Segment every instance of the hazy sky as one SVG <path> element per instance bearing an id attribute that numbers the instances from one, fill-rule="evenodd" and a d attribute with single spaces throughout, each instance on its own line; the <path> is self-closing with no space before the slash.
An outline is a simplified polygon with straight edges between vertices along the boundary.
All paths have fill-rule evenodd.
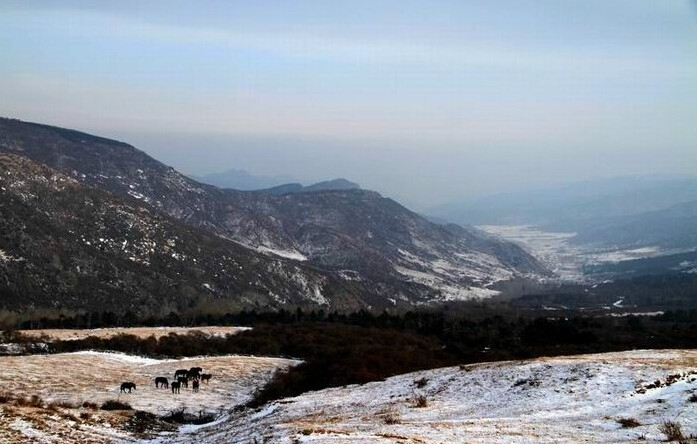
<path id="1" fill-rule="evenodd" d="M 238 167 L 259 174 L 286 174 L 308 181 L 344 176 L 419 208 L 458 198 L 525 186 L 616 175 L 681 173 L 697 174 L 697 8 L 694 2 L 665 0 L 501 1 L 430 0 L 274 1 L 5 1 L 0 2 L 0 115 L 70 127 L 127 141 L 184 172 L 203 173 Z"/>

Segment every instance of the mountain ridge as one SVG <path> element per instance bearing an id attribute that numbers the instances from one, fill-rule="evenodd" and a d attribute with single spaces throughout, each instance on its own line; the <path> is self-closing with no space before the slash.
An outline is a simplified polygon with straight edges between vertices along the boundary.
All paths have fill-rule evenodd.
<path id="1" fill-rule="evenodd" d="M 209 232 L 267 256 L 285 258 L 341 276 L 344 281 L 357 282 L 370 289 L 361 299 L 366 306 L 423 303 L 484 297 L 498 293 L 494 288 L 499 282 L 547 274 L 546 270 L 519 247 L 461 227 L 435 224 L 376 192 L 362 189 L 315 190 L 311 192 L 275 194 L 265 192 L 222 189 L 194 181 L 127 144 L 72 131 L 67 134 L 53 127 L 3 119 L 0 123 L 0 152 L 19 154 L 59 171 L 88 186 L 103 190 L 121 198 L 133 199 L 142 205 L 175 220 Z"/>

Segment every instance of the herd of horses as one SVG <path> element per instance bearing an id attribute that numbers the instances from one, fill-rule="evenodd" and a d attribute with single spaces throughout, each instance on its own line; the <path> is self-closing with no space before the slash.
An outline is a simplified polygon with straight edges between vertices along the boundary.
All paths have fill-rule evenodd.
<path id="1" fill-rule="evenodd" d="M 208 383 L 213 375 L 209 374 L 203 373 L 203 369 L 200 367 L 193 367 L 188 370 L 184 369 L 175 370 L 173 381 L 170 383 L 167 377 L 161 376 L 155 377 L 155 388 L 171 388 L 172 394 L 179 394 L 181 387 L 188 388 L 189 382 L 191 382 L 193 392 L 198 392 L 200 387 L 200 382 Z M 136 384 L 132 382 L 123 382 L 120 387 L 120 393 L 131 393 L 131 391 L 136 389 Z"/>

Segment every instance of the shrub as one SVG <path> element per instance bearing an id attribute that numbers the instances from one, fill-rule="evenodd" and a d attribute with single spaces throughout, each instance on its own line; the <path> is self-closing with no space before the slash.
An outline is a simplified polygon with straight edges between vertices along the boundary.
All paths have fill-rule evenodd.
<path id="1" fill-rule="evenodd" d="M 665 438 L 669 441 L 680 441 L 685 439 L 682 430 L 681 425 L 677 422 L 667 420 L 662 422 L 659 426 L 659 431 L 667 436 Z"/>
<path id="2" fill-rule="evenodd" d="M 70 409 L 74 409 L 78 406 L 74 404 L 67 401 L 53 401 L 53 402 L 48 403 L 47 408 L 54 409 L 59 408 Z"/>
<path id="3" fill-rule="evenodd" d="M 87 401 L 85 401 L 82 403 L 82 407 L 87 409 L 96 410 L 98 409 L 98 405 L 96 403 Z"/>
<path id="4" fill-rule="evenodd" d="M 693 403 L 697 402 L 697 393 L 693 393 L 688 399 L 688 401 Z"/>
<path id="5" fill-rule="evenodd" d="M 426 396 L 421 395 L 417 397 L 416 397 L 414 401 L 414 407 L 419 408 L 424 408 L 428 406 L 428 401 L 426 397 Z"/>
<path id="6" fill-rule="evenodd" d="M 399 424 L 401 421 L 401 417 L 398 411 L 393 407 L 377 412 L 377 416 L 381 418 L 385 424 L 390 425 L 395 424 Z"/>
<path id="7" fill-rule="evenodd" d="M 638 427 L 641 425 L 638 420 L 637 420 L 633 418 L 620 418 L 616 420 L 622 427 L 623 428 L 633 428 Z"/>
<path id="8" fill-rule="evenodd" d="M 208 423 L 214 421 L 216 418 L 216 414 L 202 411 L 197 415 L 186 412 L 185 408 L 178 409 L 180 410 L 171 411 L 169 415 L 164 416 L 159 419 L 170 423 L 183 424 L 190 424 L 199 425 Z"/>
<path id="9" fill-rule="evenodd" d="M 91 418 L 91 413 L 87 412 L 81 412 L 79 416 L 81 420 L 87 420 Z"/>
<path id="10" fill-rule="evenodd" d="M 429 380 L 425 377 L 423 377 L 414 381 L 414 385 L 418 388 L 423 388 L 427 385 L 428 381 Z"/>
<path id="11" fill-rule="evenodd" d="M 101 409 L 104 410 L 132 410 L 132 407 L 127 403 L 116 400 L 107 400 L 101 405 Z"/>
<path id="12" fill-rule="evenodd" d="M 28 398 L 20 397 L 15 399 L 15 404 L 18 406 L 30 407 L 39 408 L 44 408 L 44 403 L 41 397 L 37 395 L 33 395 Z"/>
<path id="13" fill-rule="evenodd" d="M 162 421 L 162 420 L 152 413 L 141 411 L 135 411 L 133 415 L 128 420 L 125 425 L 126 430 L 133 432 L 142 436 L 148 436 L 152 433 L 154 433 L 171 430 L 173 429 L 172 425 Z"/>

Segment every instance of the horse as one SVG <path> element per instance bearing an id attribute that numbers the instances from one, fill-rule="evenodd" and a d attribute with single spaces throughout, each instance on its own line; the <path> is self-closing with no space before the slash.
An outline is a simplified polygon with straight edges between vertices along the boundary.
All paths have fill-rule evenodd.
<path id="1" fill-rule="evenodd" d="M 201 381 L 208 383 L 212 376 L 211 374 L 201 374 L 200 377 Z"/>
<path id="2" fill-rule="evenodd" d="M 178 369 L 180 370 L 176 370 L 174 374 L 174 379 L 178 379 L 181 376 L 188 377 L 188 370 L 184 369 Z"/>
<path id="3" fill-rule="evenodd" d="M 188 378 L 186 377 L 178 377 L 177 380 L 178 383 L 186 388 L 188 388 Z"/>
<path id="4" fill-rule="evenodd" d="M 199 390 L 199 382 L 196 378 L 193 382 L 193 387 L 192 385 L 193 392 L 198 392 Z"/>
<path id="5" fill-rule="evenodd" d="M 193 367 L 189 369 L 188 373 L 188 377 L 191 379 L 199 379 L 200 375 L 203 370 L 201 367 Z"/>
<path id="6" fill-rule="evenodd" d="M 173 394 L 179 394 L 180 392 L 180 382 L 176 381 L 172 381 L 171 385 L 170 383 L 171 389 Z"/>
<path id="7" fill-rule="evenodd" d="M 120 387 L 120 392 L 124 394 L 127 389 L 130 394 L 132 389 L 135 390 L 136 388 L 136 384 L 132 382 L 123 382 Z"/>
<path id="8" fill-rule="evenodd" d="M 168 379 L 165 377 L 157 377 L 156 376 L 155 381 L 156 388 L 161 387 L 168 388 L 169 384 Z"/>

